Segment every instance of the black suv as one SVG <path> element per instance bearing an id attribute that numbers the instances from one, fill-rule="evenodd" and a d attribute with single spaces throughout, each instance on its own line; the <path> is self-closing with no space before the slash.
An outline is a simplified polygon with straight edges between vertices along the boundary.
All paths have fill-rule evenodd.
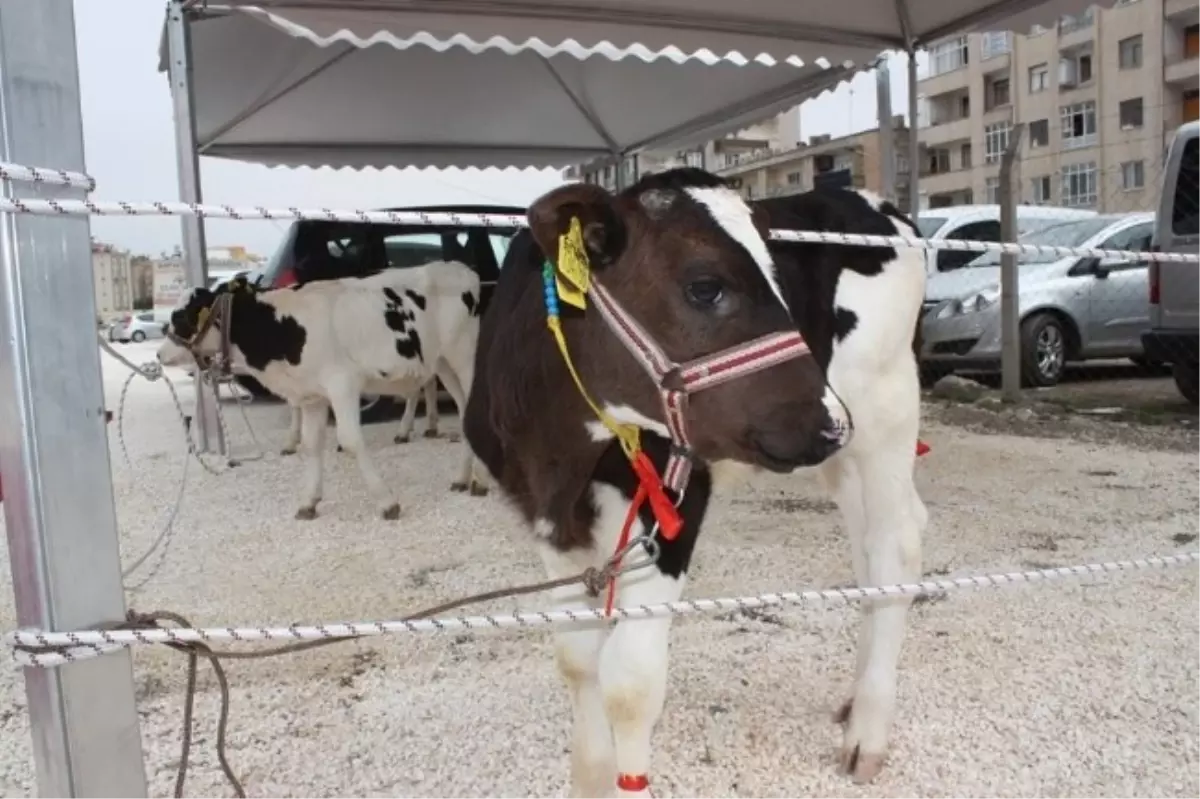
<path id="1" fill-rule="evenodd" d="M 249 276 L 260 289 L 268 290 L 311 281 L 364 275 L 383 268 L 406 268 L 444 260 L 456 260 L 468 264 L 481 278 L 481 313 L 487 309 L 510 241 L 519 228 L 498 228 L 400 225 L 388 223 L 342 222 L 305 220 L 292 223 L 283 240 L 264 267 Z M 525 216 L 526 208 L 516 206 L 471 205 L 397 207 L 388 210 Z M 362 399 L 362 418 L 365 423 L 394 418 L 403 406 L 391 398 L 364 395 Z M 237 381 L 256 396 L 272 396 L 259 382 L 250 376 L 238 375 Z"/>

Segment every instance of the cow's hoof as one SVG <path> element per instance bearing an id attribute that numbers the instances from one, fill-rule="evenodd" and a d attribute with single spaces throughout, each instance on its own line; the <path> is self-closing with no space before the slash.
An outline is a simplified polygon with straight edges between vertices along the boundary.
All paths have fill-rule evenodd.
<path id="1" fill-rule="evenodd" d="M 288 456 L 295 455 L 297 451 L 297 448 L 289 447 L 285 447 L 279 451 L 280 456 L 284 457 Z"/>
<path id="2" fill-rule="evenodd" d="M 394 438 L 394 444 L 400 445 L 409 443 L 410 437 L 406 434 L 397 434 Z"/>
<path id="3" fill-rule="evenodd" d="M 309 521 L 317 518 L 317 511 L 315 506 L 307 506 L 299 508 L 295 515 L 295 519 Z"/>
<path id="4" fill-rule="evenodd" d="M 839 768 L 842 773 L 848 775 L 855 783 L 864 784 L 873 781 L 881 772 L 886 760 L 886 752 L 863 753 L 853 723 L 853 699 L 847 699 L 833 715 L 834 722 L 845 726 L 845 737 L 838 756 Z"/>
<path id="5" fill-rule="evenodd" d="M 440 437 L 439 431 L 435 430 L 430 430 L 426 429 L 423 434 L 423 437 L 429 439 L 436 439 Z"/>
<path id="6" fill-rule="evenodd" d="M 450 491 L 458 493 L 465 492 L 468 490 L 468 486 L 466 482 L 460 481 L 456 481 L 450 484 Z"/>
<path id="7" fill-rule="evenodd" d="M 488 496 L 488 487 L 475 481 L 471 481 L 469 492 L 471 496 L 478 497 Z"/>
<path id="8" fill-rule="evenodd" d="M 401 510 L 398 503 L 394 503 L 383 510 L 381 516 L 385 520 L 395 520 L 399 519 Z"/>

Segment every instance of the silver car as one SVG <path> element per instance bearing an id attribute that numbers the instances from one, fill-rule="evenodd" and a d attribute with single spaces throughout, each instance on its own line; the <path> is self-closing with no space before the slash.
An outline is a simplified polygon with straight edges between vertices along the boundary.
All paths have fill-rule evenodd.
<path id="1" fill-rule="evenodd" d="M 1059 382 L 1067 362 L 1099 358 L 1127 357 L 1140 361 L 1143 357 L 1141 333 L 1148 325 L 1148 262 L 1044 255 L 1019 256 L 1019 299 L 1022 382 L 1030 386 L 1050 386 Z M 957 370 L 998 371 L 1001 355 L 1000 280 L 1000 255 L 986 252 L 960 270 L 934 275 L 927 282 L 921 333 L 922 376 L 928 380 Z M 1141 251 L 1149 250 L 1154 228 L 1153 212 L 1099 216 L 1045 226 L 1020 237 L 1021 243 Z"/>
<path id="2" fill-rule="evenodd" d="M 164 337 L 166 324 L 169 319 L 169 311 L 144 311 L 125 316 L 113 323 L 109 330 L 109 341 L 138 342 Z"/>

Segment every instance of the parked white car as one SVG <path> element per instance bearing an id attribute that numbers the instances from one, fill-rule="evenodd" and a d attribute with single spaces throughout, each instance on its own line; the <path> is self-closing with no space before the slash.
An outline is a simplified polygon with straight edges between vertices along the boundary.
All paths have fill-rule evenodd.
<path id="1" fill-rule="evenodd" d="M 1018 258 L 1022 383 L 1047 387 L 1059 382 L 1067 362 L 1099 358 L 1143 358 L 1141 334 L 1148 325 L 1148 262 L 1029 254 Z M 927 282 L 921 340 L 922 376 L 929 381 L 958 369 L 998 371 L 1001 357 L 1000 255 L 986 252 L 959 270 L 933 276 Z M 1116 215 L 1098 215 L 1039 228 L 1020 238 L 1021 243 L 1136 251 L 1149 250 L 1154 228 L 1153 212 Z"/>
<path id="2" fill-rule="evenodd" d="M 164 337 L 165 325 L 169 322 L 170 310 L 157 310 L 138 312 L 126 315 L 115 321 L 109 329 L 108 337 L 110 341 L 129 342 L 139 342 Z"/>
<path id="3" fill-rule="evenodd" d="M 1000 206 L 995 204 L 953 206 L 923 210 L 918 215 L 917 226 L 923 238 L 935 240 L 966 240 L 992 242 L 1000 242 Z M 1095 217 L 1096 211 L 1048 206 L 1020 205 L 1017 209 L 1016 219 L 1018 236 L 1039 227 L 1059 222 Z M 959 269 L 977 257 L 978 253 L 946 250 L 928 250 L 927 255 L 927 275 L 931 276 Z"/>

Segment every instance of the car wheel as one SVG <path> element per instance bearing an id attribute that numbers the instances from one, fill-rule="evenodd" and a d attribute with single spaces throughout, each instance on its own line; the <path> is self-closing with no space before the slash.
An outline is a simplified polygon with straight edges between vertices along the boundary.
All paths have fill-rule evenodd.
<path id="1" fill-rule="evenodd" d="M 1021 323 L 1021 349 L 1022 385 L 1034 387 L 1047 387 L 1055 385 L 1060 381 L 1066 365 L 1068 341 L 1067 333 L 1062 322 L 1051 314 L 1035 314 Z"/>
<path id="2" fill-rule="evenodd" d="M 943 366 L 927 363 L 919 363 L 919 374 L 920 386 L 923 388 L 930 388 L 943 378 L 954 373 L 954 369 Z"/>
<path id="3" fill-rule="evenodd" d="M 1188 402 L 1194 406 L 1200 404 L 1200 364 L 1194 363 L 1185 364 L 1177 363 L 1172 365 L 1172 372 L 1174 380 L 1179 391 Z"/>
<path id="4" fill-rule="evenodd" d="M 146 337 L 144 331 L 137 330 L 132 333 L 130 338 L 133 342 L 138 343 L 145 341 Z"/>

